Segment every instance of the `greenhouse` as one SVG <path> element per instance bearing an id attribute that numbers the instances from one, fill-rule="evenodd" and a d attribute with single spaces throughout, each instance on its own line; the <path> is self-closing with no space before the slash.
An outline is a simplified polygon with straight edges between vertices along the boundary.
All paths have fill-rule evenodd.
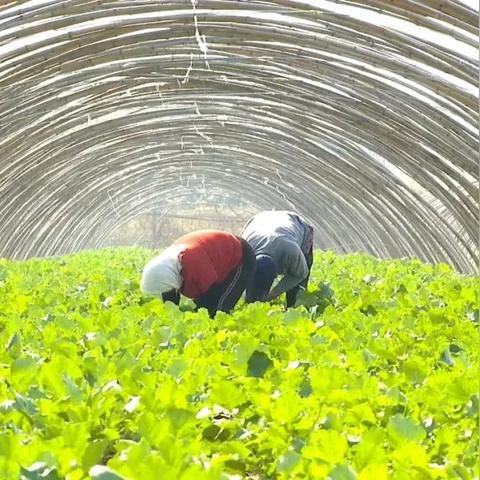
<path id="1" fill-rule="evenodd" d="M 479 479 L 479 206 L 479 3 L 475 0 L 3 0 L 0 11 L 0 343 L 0 480 L 105 480 L 462 479 Z M 167 287 L 145 289 L 148 266 L 181 242 L 175 261 L 185 257 L 188 234 L 208 230 L 233 240 L 243 261 L 217 277 L 233 282 L 218 294 L 217 308 L 210 309 L 186 288 L 188 268 L 196 266 L 191 282 L 197 291 L 209 273 L 203 263 L 183 261 L 167 283 L 183 300 L 169 301 Z M 269 252 L 257 250 L 244 231 L 260 212 L 290 212 L 312 230 L 308 249 L 300 239 L 304 273 L 296 280 L 294 297 L 273 294 L 249 295 L 266 258 L 273 263 L 273 277 L 292 273 Z M 239 277 L 244 284 L 230 308 L 220 308 Z"/>

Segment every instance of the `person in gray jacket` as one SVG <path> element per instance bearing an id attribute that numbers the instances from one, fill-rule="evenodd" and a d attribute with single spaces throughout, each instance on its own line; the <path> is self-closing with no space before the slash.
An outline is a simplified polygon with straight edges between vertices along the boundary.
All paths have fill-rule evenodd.
<path id="1" fill-rule="evenodd" d="M 264 211 L 252 217 L 245 226 L 241 235 L 252 247 L 256 256 L 256 270 L 252 281 L 246 292 L 246 301 L 250 303 L 256 301 L 271 301 L 286 291 L 286 304 L 288 308 L 294 306 L 300 288 L 306 289 L 313 260 L 313 227 L 297 214 L 289 211 Z M 282 279 L 271 289 L 272 285 L 277 275 L 282 275 Z"/>

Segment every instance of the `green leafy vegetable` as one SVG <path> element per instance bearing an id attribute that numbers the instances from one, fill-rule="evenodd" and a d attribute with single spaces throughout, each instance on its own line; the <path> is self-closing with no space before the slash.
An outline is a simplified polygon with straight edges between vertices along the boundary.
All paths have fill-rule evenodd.
<path id="1" fill-rule="evenodd" d="M 138 285 L 143 265 L 156 252 L 140 249 L 107 249 L 56 258 L 0 263 L 0 464 L 0 479 L 45 480 L 126 480 L 327 479 L 338 480 L 469 479 L 478 477 L 478 279 L 459 276 L 446 266 L 425 265 L 416 260 L 380 261 L 365 255 L 337 256 L 330 252 L 317 252 L 308 291 L 299 295 L 296 308 L 283 311 L 282 302 L 247 305 L 241 302 L 230 316 L 221 312 L 212 320 L 205 311 L 195 312 L 189 300 L 178 306 L 140 295 Z"/>

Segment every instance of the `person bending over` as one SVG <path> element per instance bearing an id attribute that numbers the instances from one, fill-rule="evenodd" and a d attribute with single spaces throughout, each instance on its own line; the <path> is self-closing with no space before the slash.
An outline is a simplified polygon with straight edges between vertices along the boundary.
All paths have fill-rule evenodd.
<path id="1" fill-rule="evenodd" d="M 213 318 L 218 310 L 228 312 L 234 307 L 252 279 L 255 268 L 255 255 L 252 249 L 244 239 L 223 231 L 209 230 L 201 230 L 182 236 L 158 256 L 149 261 L 144 268 L 140 288 L 145 293 L 162 297 L 163 301 L 171 301 L 178 305 L 180 301 L 180 294 L 192 299 L 198 308 L 205 307 Z"/>
<path id="2" fill-rule="evenodd" d="M 294 307 L 300 287 L 306 290 L 313 260 L 313 227 L 296 213 L 287 211 L 264 211 L 252 217 L 245 226 L 241 235 L 252 247 L 256 256 L 256 270 L 251 284 L 247 287 L 245 300 L 249 303 L 257 301 L 271 301 L 286 291 L 286 307 Z M 277 284 L 271 289 L 273 282 L 277 275 L 283 276 Z"/>

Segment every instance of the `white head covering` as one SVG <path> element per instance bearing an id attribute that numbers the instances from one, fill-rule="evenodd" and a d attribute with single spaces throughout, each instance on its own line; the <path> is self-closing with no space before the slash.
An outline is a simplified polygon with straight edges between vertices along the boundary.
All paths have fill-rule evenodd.
<path id="1" fill-rule="evenodd" d="M 140 288 L 145 293 L 155 295 L 160 295 L 173 289 L 180 290 L 182 283 L 181 270 L 181 266 L 179 258 L 179 254 L 186 248 L 184 245 L 174 245 L 169 247 L 158 256 L 149 261 L 144 268 Z"/>

